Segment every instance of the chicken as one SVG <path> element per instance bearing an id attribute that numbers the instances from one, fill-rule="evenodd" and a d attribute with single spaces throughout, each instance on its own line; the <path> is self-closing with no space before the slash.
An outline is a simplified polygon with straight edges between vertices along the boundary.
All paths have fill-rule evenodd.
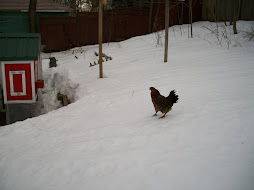
<path id="1" fill-rule="evenodd" d="M 156 116 L 158 111 L 159 111 L 165 114 L 160 118 L 166 117 L 164 116 L 171 110 L 174 103 L 177 103 L 178 99 L 178 95 L 175 94 L 175 90 L 172 90 L 169 95 L 170 96 L 166 97 L 162 96 L 158 90 L 153 87 L 150 87 L 151 93 L 151 97 L 155 110 L 156 113 L 152 116 Z"/>

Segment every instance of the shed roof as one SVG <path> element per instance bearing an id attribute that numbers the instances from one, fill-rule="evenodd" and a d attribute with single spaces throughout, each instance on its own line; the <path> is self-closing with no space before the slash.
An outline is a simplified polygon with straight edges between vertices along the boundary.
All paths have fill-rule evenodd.
<path id="1" fill-rule="evenodd" d="M 73 9 L 67 6 L 62 5 L 54 2 L 50 0 L 37 0 L 37 12 L 69 12 L 73 11 Z M 1 0 L 0 3 L 0 11 L 28 11 L 30 0 Z"/>
<path id="2" fill-rule="evenodd" d="M 1 43 L 0 50 L 0 61 L 5 61 L 34 60 L 38 60 L 39 53 L 40 49 L 40 34 L 38 33 L 1 33 L 0 36 L 0 45 Z"/>

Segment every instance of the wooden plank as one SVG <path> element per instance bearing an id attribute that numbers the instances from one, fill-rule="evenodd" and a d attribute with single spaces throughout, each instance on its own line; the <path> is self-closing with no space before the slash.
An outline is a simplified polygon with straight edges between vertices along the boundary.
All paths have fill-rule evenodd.
<path id="1" fill-rule="evenodd" d="M 69 104 L 68 99 L 66 95 L 63 95 L 63 105 L 66 106 Z"/>

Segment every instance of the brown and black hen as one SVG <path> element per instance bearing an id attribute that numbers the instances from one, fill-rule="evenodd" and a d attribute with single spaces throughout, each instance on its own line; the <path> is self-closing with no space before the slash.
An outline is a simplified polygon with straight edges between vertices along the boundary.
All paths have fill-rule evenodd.
<path id="1" fill-rule="evenodd" d="M 171 110 L 174 103 L 177 103 L 178 99 L 178 95 L 175 94 L 175 90 L 172 90 L 169 95 L 170 96 L 166 97 L 162 96 L 158 90 L 153 87 L 150 87 L 151 93 L 151 97 L 155 110 L 156 114 L 155 112 L 154 116 L 158 114 L 156 113 L 159 111 L 165 114 L 159 118 L 161 118 L 165 117 L 166 113 L 167 113 Z"/>

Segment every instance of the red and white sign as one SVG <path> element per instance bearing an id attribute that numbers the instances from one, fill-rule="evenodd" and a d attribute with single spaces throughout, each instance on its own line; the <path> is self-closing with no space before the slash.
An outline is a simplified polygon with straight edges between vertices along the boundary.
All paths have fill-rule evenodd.
<path id="1" fill-rule="evenodd" d="M 6 62 L 1 62 L 2 70 L 3 85 L 4 99 L 5 104 L 8 103 L 31 103 L 35 102 L 37 97 L 35 83 L 37 81 L 38 77 L 38 66 L 37 61 L 4 61 Z"/>

